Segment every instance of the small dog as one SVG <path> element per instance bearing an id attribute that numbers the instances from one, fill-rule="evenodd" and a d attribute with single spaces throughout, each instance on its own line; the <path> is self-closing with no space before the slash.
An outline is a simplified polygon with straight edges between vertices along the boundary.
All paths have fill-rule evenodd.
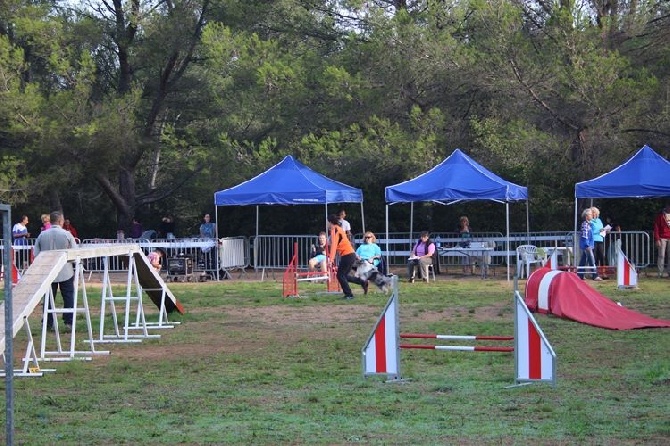
<path id="1" fill-rule="evenodd" d="M 384 275 L 372 264 L 364 260 L 357 260 L 354 264 L 352 268 L 354 272 L 354 276 L 360 278 L 360 279 L 374 282 L 378 289 L 387 294 L 392 289 L 392 278 Z"/>

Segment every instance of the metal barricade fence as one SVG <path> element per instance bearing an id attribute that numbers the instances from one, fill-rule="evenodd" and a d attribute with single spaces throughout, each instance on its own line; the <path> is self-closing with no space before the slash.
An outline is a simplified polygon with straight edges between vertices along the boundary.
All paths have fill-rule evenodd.
<path id="1" fill-rule="evenodd" d="M 229 272 L 238 269 L 243 272 L 250 262 L 250 246 L 247 237 L 230 237 L 219 239 L 218 244 L 218 257 L 217 255 L 218 265 L 217 272 L 222 271 L 228 278 L 232 278 Z M 204 253 L 206 260 L 212 261 L 212 254 L 214 250 Z"/>
<path id="2" fill-rule="evenodd" d="M 248 239 L 244 237 L 233 237 L 218 240 L 193 238 L 165 240 L 167 239 L 152 240 L 140 239 L 136 240 L 130 239 L 121 240 L 113 239 L 90 239 L 82 241 L 82 245 L 108 243 L 114 244 L 123 243 L 137 243 L 146 254 L 158 248 L 164 251 L 166 259 L 164 263 L 170 258 L 185 257 L 193 259 L 194 273 L 206 273 L 215 278 L 219 278 L 220 270 L 229 277 L 229 271 L 236 269 L 245 269 L 249 264 L 249 246 Z M 108 271 L 122 271 L 126 267 L 123 263 L 123 258 L 111 258 Z M 103 270 L 103 265 L 99 259 L 90 259 L 91 263 L 86 265 L 87 270 L 91 272 L 98 272 Z"/>
<path id="3" fill-rule="evenodd" d="M 108 270 L 111 272 L 117 272 L 127 270 L 128 257 L 120 257 L 117 256 L 108 258 L 109 264 Z M 84 246 L 94 244 L 108 244 L 106 245 L 115 244 L 127 244 L 136 243 L 138 242 L 130 239 L 123 240 L 111 239 L 86 239 L 81 241 L 80 246 Z M 104 257 L 85 259 L 84 266 L 87 272 L 91 273 L 104 271 Z"/>
<path id="4" fill-rule="evenodd" d="M 11 246 L 14 254 L 14 261 L 17 268 L 20 273 L 22 273 L 29 267 L 32 262 L 33 258 L 33 250 L 35 239 L 25 239 L 26 245 L 17 245 Z M 0 249 L 4 249 L 4 245 Z M 0 262 L 2 261 L 0 258 Z"/>
<path id="5" fill-rule="evenodd" d="M 260 235 L 251 239 L 244 237 L 231 237 L 218 240 L 203 239 L 148 240 L 86 239 L 80 244 L 121 243 L 138 243 L 146 254 L 156 248 L 164 249 L 167 258 L 183 256 L 192 257 L 195 271 L 212 273 L 215 278 L 217 273 L 254 266 L 255 271 L 282 270 L 287 267 L 293 255 L 293 243 L 298 242 L 299 268 L 307 268 L 311 245 L 318 239 L 315 235 Z M 614 247 L 619 245 L 630 260 L 639 268 L 645 268 L 652 264 L 656 250 L 649 234 L 643 231 L 623 231 L 619 233 L 609 233 L 605 241 L 606 259 L 609 265 L 615 265 Z M 572 253 L 571 264 L 578 264 L 580 256 L 579 249 L 572 246 L 575 235 L 573 231 L 526 232 L 510 233 L 510 262 L 516 262 L 516 249 L 519 245 L 532 244 L 540 248 L 561 247 L 568 248 Z M 416 239 L 407 232 L 389 233 L 388 246 L 390 266 L 404 266 Z M 507 249 L 506 244 L 507 238 L 500 232 L 472 232 L 471 241 L 494 241 L 496 246 L 491 256 L 491 264 L 502 265 L 506 262 Z M 34 239 L 27 239 L 28 244 L 13 246 L 18 269 L 23 272 L 32 262 Z M 456 232 L 435 232 L 431 234 L 433 241 L 440 247 L 452 246 L 460 240 Z M 126 267 L 122 258 L 110 258 L 109 271 L 124 271 Z M 104 271 L 100 259 L 91 259 L 86 266 L 88 271 L 96 272 Z M 385 256 L 387 249 L 385 234 L 378 234 L 377 242 Z M 354 247 L 362 243 L 362 234 L 355 234 Z"/>
<path id="6" fill-rule="evenodd" d="M 293 255 L 294 243 L 298 243 L 298 268 L 307 268 L 311 245 L 317 243 L 317 234 L 313 235 L 261 235 L 254 237 L 252 242 L 253 248 L 253 265 L 255 271 L 261 271 L 261 279 L 264 278 L 266 269 L 272 272 L 276 270 L 284 270 L 290 262 Z"/>
<path id="7" fill-rule="evenodd" d="M 605 265 L 616 268 L 617 262 L 616 250 L 618 246 L 629 260 L 633 264 L 639 269 L 646 268 L 651 264 L 653 249 L 653 241 L 648 233 L 644 231 L 623 231 L 619 232 L 609 232 L 606 236 L 604 242 Z M 579 247 L 579 234 L 573 231 L 566 234 L 565 246 L 569 246 L 574 253 L 571 265 L 578 266 L 581 258 L 581 251 Z M 574 240 L 578 240 L 576 246 L 574 246 Z"/>

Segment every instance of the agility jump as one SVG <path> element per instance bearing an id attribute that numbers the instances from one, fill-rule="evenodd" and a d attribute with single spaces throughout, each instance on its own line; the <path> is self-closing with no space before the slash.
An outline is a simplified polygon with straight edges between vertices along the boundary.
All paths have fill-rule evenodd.
<path id="1" fill-rule="evenodd" d="M 283 275 L 283 297 L 300 297 L 298 289 L 298 283 L 305 281 L 326 281 L 326 293 L 334 293 L 341 292 L 341 288 L 337 279 L 337 267 L 328 261 L 328 268 L 326 272 L 318 271 L 298 271 L 298 245 L 297 241 L 294 245 L 292 258 Z"/>
<path id="2" fill-rule="evenodd" d="M 404 334 L 400 333 L 400 339 L 426 339 L 449 340 L 451 341 L 456 340 L 462 341 L 466 340 L 471 341 L 510 341 L 515 339 L 511 336 L 478 336 L 456 335 L 425 334 L 417 333 L 410 333 Z M 506 352 L 514 352 L 514 347 L 490 346 L 465 346 L 443 345 L 429 345 L 407 344 L 400 344 L 400 349 L 429 349 L 455 351 L 473 351 Z"/>
<path id="3" fill-rule="evenodd" d="M 398 381 L 403 379 L 401 375 L 401 349 L 425 349 L 459 351 L 494 352 L 515 352 L 515 372 L 517 385 L 534 382 L 549 382 L 555 386 L 556 380 L 556 355 L 519 293 L 515 290 L 515 336 L 489 336 L 443 335 L 414 333 L 400 334 L 399 306 L 397 278 L 393 280 L 393 292 L 361 352 L 363 376 L 385 375 L 391 381 Z M 399 339 L 424 339 L 490 341 L 514 341 L 514 347 L 502 346 L 461 346 L 401 344 Z"/>

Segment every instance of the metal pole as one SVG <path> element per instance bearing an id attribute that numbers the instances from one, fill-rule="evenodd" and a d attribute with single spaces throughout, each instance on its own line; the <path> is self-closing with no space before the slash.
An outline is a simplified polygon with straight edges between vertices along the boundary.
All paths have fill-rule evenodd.
<path id="1" fill-rule="evenodd" d="M 413 246 L 412 242 L 413 238 L 413 216 L 414 202 L 410 202 L 410 232 L 409 236 L 410 242 L 410 251 L 411 251 Z"/>
<path id="2" fill-rule="evenodd" d="M 390 262 L 389 247 L 389 206 L 388 202 L 385 206 L 385 225 L 386 233 L 385 231 L 386 249 L 386 261 L 387 271 L 390 271 L 390 265 L 389 260 Z"/>
<path id="3" fill-rule="evenodd" d="M 360 204 L 361 208 L 361 217 L 363 233 L 367 232 L 366 231 L 365 227 L 364 208 L 364 204 L 362 200 Z"/>
<path id="4" fill-rule="evenodd" d="M 507 277 L 507 281 L 510 282 L 510 230 L 509 207 L 509 202 L 505 202 L 506 210 L 506 253 L 507 259 L 506 263 Z"/>
<path id="5" fill-rule="evenodd" d="M 5 299 L 5 350 L 4 354 L 5 370 L 6 400 L 6 445 L 13 446 L 14 423 L 13 372 L 13 317 L 12 294 L 13 259 L 11 259 L 11 243 L 12 239 L 11 230 L 11 208 L 7 205 L 0 205 L 0 210 L 3 215 L 3 235 L 4 245 L 3 258 L 5 285 L 4 289 Z"/>

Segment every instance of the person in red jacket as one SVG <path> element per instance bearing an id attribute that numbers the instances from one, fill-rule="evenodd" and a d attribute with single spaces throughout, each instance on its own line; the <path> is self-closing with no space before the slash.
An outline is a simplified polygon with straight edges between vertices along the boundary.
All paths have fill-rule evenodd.
<path id="1" fill-rule="evenodd" d="M 353 295 L 350 287 L 349 282 L 361 285 L 365 294 L 367 294 L 368 288 L 368 281 L 353 276 L 349 274 L 353 265 L 357 258 L 354 250 L 346 233 L 339 224 L 339 217 L 332 213 L 328 218 L 328 228 L 330 235 L 330 246 L 328 258 L 329 263 L 333 264 L 337 253 L 340 257 L 337 273 L 337 279 L 344 293 L 343 299 L 353 299 Z"/>
<path id="2" fill-rule="evenodd" d="M 658 274 L 660 278 L 664 272 L 669 273 L 670 267 L 666 269 L 665 264 L 666 259 L 670 260 L 670 202 L 668 202 L 663 209 L 657 216 L 654 221 L 653 228 L 653 233 L 658 255 L 657 260 Z"/>
<path id="3" fill-rule="evenodd" d="M 75 239 L 78 239 L 78 233 L 74 226 L 73 227 L 70 221 L 67 217 L 64 221 L 62 228 L 68 231 L 72 234 Z"/>

